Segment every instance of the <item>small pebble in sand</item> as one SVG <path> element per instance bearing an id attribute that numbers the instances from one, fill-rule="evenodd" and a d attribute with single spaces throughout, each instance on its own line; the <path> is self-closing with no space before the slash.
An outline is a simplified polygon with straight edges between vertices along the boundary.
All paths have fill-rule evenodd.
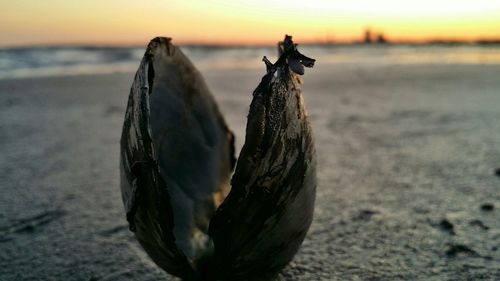
<path id="1" fill-rule="evenodd" d="M 441 229 L 442 229 L 452 235 L 455 235 L 454 225 L 448 220 L 446 219 L 442 219 L 439 225 L 440 225 Z"/>
<path id="2" fill-rule="evenodd" d="M 445 253 L 449 257 L 456 257 L 457 255 L 462 253 L 463 254 L 469 256 L 479 256 L 479 254 L 475 251 L 467 246 L 462 244 L 450 244 L 448 248 Z"/>
<path id="3" fill-rule="evenodd" d="M 494 209 L 494 205 L 490 203 L 486 203 L 482 204 L 480 208 L 482 209 L 480 210 L 487 211 L 492 211 Z"/>
<path id="4" fill-rule="evenodd" d="M 483 230 L 489 230 L 489 227 L 486 225 L 480 220 L 472 220 L 471 222 L 470 220 L 470 225 L 479 227 L 480 228 Z"/>
<path id="5" fill-rule="evenodd" d="M 353 216 L 353 220 L 357 221 L 358 220 L 366 221 L 370 220 L 372 216 L 379 213 L 379 212 L 374 210 L 364 209 L 365 210 L 361 210 L 354 218 Z"/>
<path id="6" fill-rule="evenodd" d="M 500 168 L 496 168 L 498 169 L 494 169 L 496 170 L 494 172 L 496 176 L 500 177 Z"/>

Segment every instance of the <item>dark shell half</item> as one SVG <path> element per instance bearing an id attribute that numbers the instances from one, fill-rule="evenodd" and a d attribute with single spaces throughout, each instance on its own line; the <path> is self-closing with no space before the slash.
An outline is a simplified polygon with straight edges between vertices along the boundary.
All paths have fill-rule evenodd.
<path id="1" fill-rule="evenodd" d="M 254 92 L 247 123 L 246 137 L 229 190 L 229 179 L 235 163 L 233 134 L 228 128 L 200 74 L 179 49 L 166 38 L 156 38 L 149 44 L 136 76 L 130 93 L 121 141 L 121 188 L 130 228 L 153 261 L 166 271 L 187 280 L 248 280 L 273 275 L 290 261 L 299 248 L 312 221 L 314 207 L 316 183 L 314 143 L 296 72 L 303 75 L 303 66 L 310 67 L 315 61 L 298 53 L 290 37 L 286 37 L 280 59 L 274 64 L 266 62 L 268 71 Z"/>
<path id="2" fill-rule="evenodd" d="M 247 123 L 245 143 L 238 159 L 236 170 L 231 183 L 232 187 L 231 192 L 212 218 L 209 232 L 214 242 L 216 260 L 220 263 L 217 268 L 225 268 L 222 274 L 226 280 L 245 280 L 274 274 L 287 264 L 298 250 L 310 226 L 313 215 L 316 187 L 316 162 L 313 136 L 305 108 L 298 78 L 285 61 L 279 62 L 264 77 L 254 92 Z"/>

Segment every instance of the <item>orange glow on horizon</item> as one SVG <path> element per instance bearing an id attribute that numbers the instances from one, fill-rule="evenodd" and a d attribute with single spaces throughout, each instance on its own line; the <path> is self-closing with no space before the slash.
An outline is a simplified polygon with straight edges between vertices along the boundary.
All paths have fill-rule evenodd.
<path id="1" fill-rule="evenodd" d="M 500 37 L 500 1 L 422 0 L 418 1 L 386 0 L 379 1 L 365 0 L 338 1 L 314 0 L 297 2 L 281 0 L 275 1 L 257 0 L 249 1 L 235 0 L 231 1 L 161 0 L 134 1 L 130 0 L 87 1 L 53 0 L 38 1 L 32 0 L 4 1 L 0 15 L 0 46 L 43 44 L 141 44 L 158 35 L 172 37 L 178 43 L 233 44 L 248 44 L 252 45 L 273 44 L 285 34 L 292 34 L 298 42 L 323 42 L 360 40 L 364 29 L 369 26 L 376 33 L 383 33 L 390 40 L 408 40 L 419 41 L 438 38 L 447 39 L 469 40 Z"/>

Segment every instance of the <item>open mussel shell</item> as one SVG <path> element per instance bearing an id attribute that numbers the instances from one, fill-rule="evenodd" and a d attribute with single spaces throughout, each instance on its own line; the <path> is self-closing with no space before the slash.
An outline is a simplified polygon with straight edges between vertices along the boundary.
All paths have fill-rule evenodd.
<path id="1" fill-rule="evenodd" d="M 239 157 L 229 193 L 229 179 L 235 163 L 233 134 L 228 128 L 200 74 L 178 48 L 165 38 L 156 38 L 150 43 L 137 73 L 130 93 L 121 142 L 121 188 L 130 228 L 153 261 L 166 271 L 187 280 L 253 280 L 272 276 L 287 264 L 298 250 L 312 221 L 315 197 L 316 182 L 314 141 L 301 93 L 299 74 L 303 74 L 303 66 L 310 67 L 315 62 L 299 53 L 288 35 L 283 43 L 283 52 L 275 65 L 266 60 L 267 72 L 254 92 L 248 119 L 245 142 Z"/>

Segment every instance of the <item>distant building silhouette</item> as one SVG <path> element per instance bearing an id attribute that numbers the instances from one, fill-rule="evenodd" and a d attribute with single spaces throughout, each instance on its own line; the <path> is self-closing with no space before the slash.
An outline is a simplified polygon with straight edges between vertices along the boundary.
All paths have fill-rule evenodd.
<path id="1" fill-rule="evenodd" d="M 379 44 L 383 44 L 387 43 L 387 40 L 383 34 L 381 33 L 382 34 L 378 34 L 376 42 Z"/>
<path id="2" fill-rule="evenodd" d="M 364 31 L 364 37 L 362 42 L 365 44 L 371 44 L 375 43 L 380 44 L 384 44 L 389 43 L 384 34 L 382 33 L 374 34 L 370 28 L 366 28 Z"/>
<path id="3" fill-rule="evenodd" d="M 371 31 L 368 27 L 366 30 L 365 28 L 364 35 L 364 42 L 365 44 L 369 44 L 372 43 L 371 32 Z"/>

